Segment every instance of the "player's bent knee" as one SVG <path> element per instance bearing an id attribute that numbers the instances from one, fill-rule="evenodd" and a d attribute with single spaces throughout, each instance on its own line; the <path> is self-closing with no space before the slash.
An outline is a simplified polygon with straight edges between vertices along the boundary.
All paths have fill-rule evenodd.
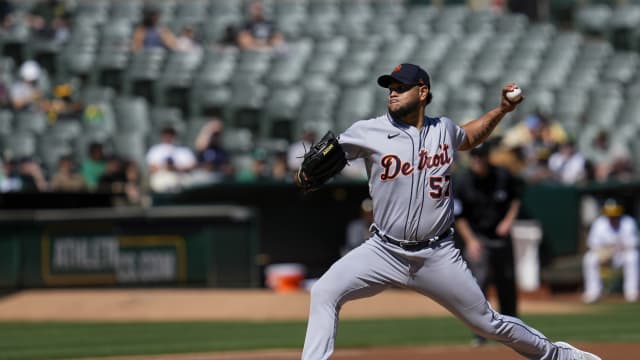
<path id="1" fill-rule="evenodd" d="M 475 333 L 486 338 L 497 340 L 502 339 L 505 328 L 502 320 L 504 316 L 496 312 L 486 303 L 485 304 L 479 305 L 479 307 L 476 311 L 475 315 L 469 318 L 469 326 Z"/>
<path id="2" fill-rule="evenodd" d="M 327 281 L 327 279 L 321 278 L 312 286 L 310 291 L 311 295 L 312 302 L 316 303 L 335 303 L 337 295 L 336 290 L 334 286 L 332 286 L 331 281 Z"/>

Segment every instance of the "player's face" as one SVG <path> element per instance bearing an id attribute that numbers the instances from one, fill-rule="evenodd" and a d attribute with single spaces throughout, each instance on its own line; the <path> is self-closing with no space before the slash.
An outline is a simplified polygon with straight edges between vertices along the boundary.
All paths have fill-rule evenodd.
<path id="1" fill-rule="evenodd" d="M 388 106 L 389 113 L 395 118 L 402 118 L 409 114 L 417 111 L 420 105 L 420 101 L 419 92 L 420 86 L 403 84 L 399 82 L 393 82 L 389 85 Z"/>
<path id="2" fill-rule="evenodd" d="M 389 113 L 395 118 L 402 118 L 412 113 L 417 113 L 420 107 L 421 95 L 423 95 L 423 90 L 427 90 L 427 87 L 419 85 L 411 85 L 403 84 L 394 80 L 389 86 L 388 107 Z"/>

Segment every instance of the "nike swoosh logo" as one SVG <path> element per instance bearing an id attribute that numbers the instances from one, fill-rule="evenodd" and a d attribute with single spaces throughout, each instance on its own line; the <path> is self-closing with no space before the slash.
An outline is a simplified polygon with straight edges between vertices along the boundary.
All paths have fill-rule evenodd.
<path id="1" fill-rule="evenodd" d="M 397 133 L 393 135 L 389 134 L 387 136 L 388 139 L 392 139 L 400 135 L 400 133 Z"/>

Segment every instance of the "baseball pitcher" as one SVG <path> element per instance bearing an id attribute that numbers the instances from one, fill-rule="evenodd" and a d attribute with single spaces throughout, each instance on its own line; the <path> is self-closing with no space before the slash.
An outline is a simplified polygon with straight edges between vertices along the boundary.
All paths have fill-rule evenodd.
<path id="1" fill-rule="evenodd" d="M 539 332 L 516 318 L 502 315 L 492 309 L 453 242 L 453 204 L 451 171 L 456 150 L 468 150 L 483 142 L 506 114 L 512 111 L 523 99 L 516 84 L 511 83 L 503 86 L 499 106 L 461 127 L 446 117 L 425 117 L 425 108 L 433 98 L 429 74 L 420 67 L 412 64 L 400 64 L 390 74 L 378 77 L 378 85 L 388 89 L 388 113 L 373 119 L 357 121 L 337 138 L 329 133 L 307 153 L 295 178 L 296 184 L 307 191 L 316 189 L 342 169 L 350 159 L 365 158 L 370 192 L 373 203 L 372 237 L 333 264 L 311 289 L 311 300 L 307 331 L 302 356 L 302 360 L 326 360 L 332 355 L 337 330 L 339 310 L 345 302 L 374 295 L 390 287 L 400 287 L 411 289 L 431 298 L 449 310 L 476 333 L 507 345 L 527 359 L 552 360 L 601 360 L 598 356 L 579 350 L 564 342 L 552 342 Z"/>

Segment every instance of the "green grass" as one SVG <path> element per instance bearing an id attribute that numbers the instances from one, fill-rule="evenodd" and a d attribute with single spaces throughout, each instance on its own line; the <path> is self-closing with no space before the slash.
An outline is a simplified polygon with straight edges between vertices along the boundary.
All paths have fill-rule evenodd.
<path id="1" fill-rule="evenodd" d="M 83 357 L 196 352 L 277 348 L 301 348 L 306 326 L 305 322 L 276 322 L 272 323 L 242 322 L 177 322 L 131 323 L 45 322 L 0 322 L 0 359 L 65 359 Z M 337 342 L 337 347 L 358 347 L 448 344 L 467 344 L 471 334 L 459 321 L 450 317 L 432 318 L 363 320 L 346 320 L 341 322 Z M 522 319 L 540 330 L 551 339 L 578 342 L 640 342 L 640 306 L 627 304 L 609 305 L 603 304 L 595 307 L 598 311 L 591 314 L 573 315 L 546 315 L 526 316 Z"/>

